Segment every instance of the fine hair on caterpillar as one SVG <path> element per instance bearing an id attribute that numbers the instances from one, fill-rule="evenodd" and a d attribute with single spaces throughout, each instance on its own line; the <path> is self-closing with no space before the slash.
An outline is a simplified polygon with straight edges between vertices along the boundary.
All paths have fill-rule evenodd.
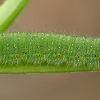
<path id="1" fill-rule="evenodd" d="M 8 34 L 4 33 L 0 34 L 0 68 L 4 67 L 5 68 L 18 68 L 23 67 L 23 71 L 25 67 L 30 68 L 31 68 L 31 73 L 32 71 L 35 72 L 66 72 L 71 71 L 69 72 L 86 71 L 96 71 L 100 70 L 100 38 L 95 38 L 71 36 L 63 34 L 61 35 L 62 34 L 46 33 L 30 33 L 32 34 L 27 33 L 17 32 L 13 33 L 13 32 Z M 36 70 L 40 67 L 42 68 L 40 70 Z"/>

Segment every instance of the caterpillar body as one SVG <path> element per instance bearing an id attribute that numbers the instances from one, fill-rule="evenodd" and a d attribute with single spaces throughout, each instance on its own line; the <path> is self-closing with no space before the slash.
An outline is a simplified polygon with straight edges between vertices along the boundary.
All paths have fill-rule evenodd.
<path id="1" fill-rule="evenodd" d="M 63 34 L 64 35 L 51 33 L 50 34 L 44 33 L 24 33 L 18 32 L 16 33 L 11 33 L 5 34 L 7 33 L 0 34 L 0 73 L 39 73 L 58 72 L 73 72 L 92 71 L 99 71 L 100 69 L 100 38 L 79 37 L 75 36 L 70 36 Z"/>

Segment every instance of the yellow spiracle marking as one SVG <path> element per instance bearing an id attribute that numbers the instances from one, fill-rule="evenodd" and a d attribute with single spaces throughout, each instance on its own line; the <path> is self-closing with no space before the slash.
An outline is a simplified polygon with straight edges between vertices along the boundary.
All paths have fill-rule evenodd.
<path id="1" fill-rule="evenodd" d="M 23 54 L 27 54 L 27 52 L 23 52 Z"/>
<path id="2" fill-rule="evenodd" d="M 56 56 L 60 58 L 61 56 L 62 58 L 62 54 L 58 53 Z"/>
<path id="3" fill-rule="evenodd" d="M 76 57 L 79 59 L 83 58 L 82 57 L 79 53 Z"/>
<path id="4" fill-rule="evenodd" d="M 40 57 L 43 55 L 41 53 L 37 53 L 37 56 Z"/>
<path id="5" fill-rule="evenodd" d="M 14 54 L 14 58 L 15 56 L 17 58 L 21 56 L 18 54 Z"/>
<path id="6" fill-rule="evenodd" d="M 0 45 L 2 43 L 0 39 Z"/>
<path id="7" fill-rule="evenodd" d="M 98 58 L 97 56 L 97 60 L 100 61 L 100 55 Z"/>

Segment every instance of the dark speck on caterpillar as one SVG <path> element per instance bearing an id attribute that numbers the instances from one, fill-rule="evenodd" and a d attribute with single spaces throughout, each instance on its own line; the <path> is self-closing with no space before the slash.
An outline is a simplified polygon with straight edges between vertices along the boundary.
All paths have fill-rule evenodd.
<path id="1" fill-rule="evenodd" d="M 7 33 L 0 34 L 0 73 L 2 73 L 2 71 L 6 73 L 38 73 L 57 72 L 73 72 L 92 71 L 99 71 L 100 69 L 100 38 L 91 38 L 87 37 L 85 38 L 83 37 L 71 36 L 60 34 L 36 33 L 26 34 L 28 33 L 15 32 L 17 33 L 13 33 L 5 34 Z M 8 72 L 8 69 L 14 70 L 12 71 Z"/>

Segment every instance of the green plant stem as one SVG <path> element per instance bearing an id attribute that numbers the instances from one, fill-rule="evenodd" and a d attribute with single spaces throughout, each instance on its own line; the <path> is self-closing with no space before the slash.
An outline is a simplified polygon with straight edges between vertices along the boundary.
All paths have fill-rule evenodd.
<path id="1" fill-rule="evenodd" d="M 26 5 L 27 4 L 29 0 L 6 0 L 3 2 L 5 3 L 1 5 L 0 8 L 0 32 L 6 31 L 5 30 L 9 27 L 7 26 L 11 26 L 10 25 L 15 19 Z"/>

